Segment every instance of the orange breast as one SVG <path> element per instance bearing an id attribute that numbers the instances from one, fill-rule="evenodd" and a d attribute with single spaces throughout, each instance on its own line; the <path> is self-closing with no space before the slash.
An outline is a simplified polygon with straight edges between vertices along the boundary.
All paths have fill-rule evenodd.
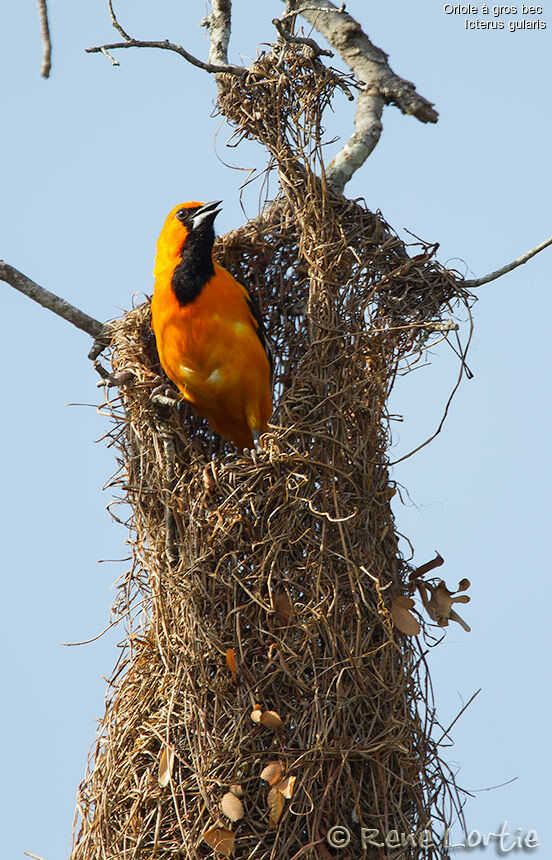
<path id="1" fill-rule="evenodd" d="M 180 306 L 171 287 L 170 270 L 157 274 L 152 305 L 152 322 L 162 366 L 169 377 L 178 387 L 184 397 L 199 414 L 208 419 L 215 431 L 241 448 L 253 446 L 252 430 L 265 432 L 272 409 L 269 361 L 256 331 L 256 323 L 248 307 L 246 290 L 222 267 L 215 265 L 215 273 L 192 303 Z"/>

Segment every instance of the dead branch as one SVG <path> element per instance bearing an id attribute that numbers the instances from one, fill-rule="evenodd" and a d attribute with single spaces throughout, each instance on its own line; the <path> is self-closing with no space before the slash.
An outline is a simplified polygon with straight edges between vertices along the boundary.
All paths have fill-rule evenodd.
<path id="1" fill-rule="evenodd" d="M 212 0 L 211 7 L 211 14 L 205 19 L 205 23 L 209 31 L 210 37 L 210 45 L 209 62 L 213 65 L 228 65 L 228 47 L 231 29 L 231 0 Z"/>
<path id="2" fill-rule="evenodd" d="M 281 39 L 285 42 L 304 45 L 310 48 L 316 57 L 322 55 L 330 57 L 334 56 L 333 52 L 321 48 L 313 39 L 304 37 L 297 36 L 286 30 L 283 21 L 277 18 L 271 19 L 278 32 Z"/>
<path id="3" fill-rule="evenodd" d="M 480 278 L 469 280 L 463 280 L 462 285 L 469 288 L 476 287 L 496 279 L 525 263 L 538 253 L 552 244 L 552 236 L 539 245 L 525 253 L 512 262 Z"/>
<path id="4" fill-rule="evenodd" d="M 41 71 L 41 76 L 45 78 L 49 77 L 51 69 L 51 58 L 52 48 L 48 17 L 47 0 L 38 0 L 38 10 L 41 36 L 43 47 L 43 53 Z"/>
<path id="5" fill-rule="evenodd" d="M 302 5 L 296 0 L 288 0 L 286 17 L 293 14 L 301 14 L 326 40 L 365 86 L 365 92 L 358 96 L 353 134 L 326 171 L 327 181 L 334 190 L 342 192 L 345 185 L 370 154 L 379 140 L 382 128 L 381 117 L 384 105 L 388 103 L 395 104 L 403 113 L 414 116 L 423 123 L 438 121 L 438 113 L 429 101 L 416 92 L 414 84 L 396 75 L 389 65 L 387 54 L 372 43 L 356 20 L 328 0 L 318 0 L 315 7 Z"/>
<path id="6" fill-rule="evenodd" d="M 66 301 L 37 284 L 25 275 L 0 259 L 0 280 L 4 281 L 34 301 L 63 318 L 98 341 L 104 341 L 108 330 L 108 326 L 91 317 Z"/>
<path id="7" fill-rule="evenodd" d="M 102 48 L 101 51 L 104 56 L 110 61 L 113 66 L 118 66 L 121 64 L 104 48 Z"/>
<path id="8" fill-rule="evenodd" d="M 85 49 L 85 53 L 104 53 L 113 50 L 132 48 L 154 48 L 171 51 L 176 53 L 183 57 L 187 62 L 212 74 L 222 73 L 238 75 L 244 75 L 248 71 L 242 67 L 230 65 L 216 65 L 202 61 L 191 54 L 180 45 L 173 43 L 168 40 L 158 41 L 145 41 L 133 39 L 129 39 L 125 42 L 111 43 L 92 47 Z"/>
<path id="9" fill-rule="evenodd" d="M 358 94 L 353 134 L 334 158 L 326 171 L 326 178 L 331 187 L 342 193 L 345 185 L 353 175 L 364 163 L 378 143 L 383 128 L 381 120 L 385 99 L 375 87 Z"/>
<path id="10" fill-rule="evenodd" d="M 117 18 L 113 7 L 112 0 L 108 0 L 108 6 L 111 19 L 113 27 L 119 32 L 126 41 L 130 41 L 131 37 L 126 32 L 119 23 Z"/>

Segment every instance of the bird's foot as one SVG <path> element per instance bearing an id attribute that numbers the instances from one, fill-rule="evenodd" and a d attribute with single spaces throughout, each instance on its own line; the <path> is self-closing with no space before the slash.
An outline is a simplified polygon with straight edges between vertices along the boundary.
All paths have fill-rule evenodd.
<path id="1" fill-rule="evenodd" d="M 150 400 L 155 404 L 174 408 L 178 405 L 180 398 L 177 391 L 165 381 L 160 380 L 160 382 L 152 391 L 150 395 Z"/>
<path id="2" fill-rule="evenodd" d="M 247 458 L 251 458 L 255 466 L 259 465 L 258 464 L 257 457 L 258 451 L 255 447 L 250 449 L 246 448 L 243 449 L 243 456 Z"/>
<path id="3" fill-rule="evenodd" d="M 259 454 L 263 452 L 263 448 L 261 447 L 260 440 L 260 434 L 256 429 L 252 429 L 252 434 L 254 445 L 255 453 Z"/>
<path id="4" fill-rule="evenodd" d="M 121 387 L 121 386 L 129 383 L 135 379 L 134 373 L 130 370 L 124 370 L 114 373 L 109 373 L 97 358 L 94 362 L 94 367 L 101 377 L 99 381 L 96 383 L 97 387 L 111 388 L 112 387 Z"/>
<path id="5" fill-rule="evenodd" d="M 254 446 L 250 449 L 244 448 L 243 451 L 244 456 L 250 456 L 256 466 L 258 463 L 257 457 L 265 453 L 260 443 L 260 435 L 257 430 L 253 429 L 252 434 Z"/>

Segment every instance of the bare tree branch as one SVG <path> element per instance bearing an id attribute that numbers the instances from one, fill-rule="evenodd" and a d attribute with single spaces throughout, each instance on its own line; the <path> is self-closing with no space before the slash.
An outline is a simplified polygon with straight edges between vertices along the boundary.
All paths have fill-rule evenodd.
<path id="1" fill-rule="evenodd" d="M 337 191 L 342 192 L 346 184 L 352 176 L 364 163 L 378 143 L 383 127 L 381 121 L 385 100 L 376 88 L 370 88 L 358 94 L 354 123 L 354 132 L 346 143 L 334 158 L 326 170 L 326 177 L 330 186 Z"/>
<path id="2" fill-rule="evenodd" d="M 238 66 L 206 63 L 192 55 L 181 46 L 177 44 L 172 43 L 168 40 L 158 41 L 146 41 L 131 39 L 124 42 L 106 44 L 85 49 L 87 53 L 104 53 L 111 50 L 131 48 L 135 47 L 140 48 L 157 48 L 176 52 L 191 64 L 210 73 L 222 73 L 242 75 L 247 73 L 246 69 Z"/>
<path id="3" fill-rule="evenodd" d="M 106 49 L 102 47 L 101 50 L 102 54 L 110 61 L 113 66 L 120 66 L 120 64 Z"/>
<path id="4" fill-rule="evenodd" d="M 396 75 L 388 64 L 388 55 L 372 43 L 356 20 L 328 0 L 317 0 L 317 12 L 305 6 L 302 14 L 340 55 L 356 76 L 368 86 L 375 86 L 388 102 L 396 105 L 403 113 L 414 116 L 422 122 L 437 122 L 438 114 L 431 103 L 416 92 L 414 84 Z M 289 0 L 290 11 L 301 10 L 298 0 Z"/>
<path id="5" fill-rule="evenodd" d="M 206 24 L 209 30 L 210 38 L 210 45 L 209 62 L 214 65 L 221 65 L 228 64 L 228 47 L 231 29 L 231 0 L 212 0 L 211 5 L 211 13 L 206 20 Z"/>
<path id="6" fill-rule="evenodd" d="M 306 5 L 296 0 L 287 0 L 286 18 L 294 14 L 301 14 L 327 41 L 365 86 L 365 92 L 358 97 L 354 133 L 326 170 L 327 181 L 337 192 L 342 192 L 346 183 L 371 153 L 378 141 L 382 130 L 381 119 L 383 108 L 386 103 L 395 104 L 403 113 L 414 116 L 422 122 L 437 122 L 438 114 L 429 101 L 417 93 L 414 84 L 397 76 L 388 64 L 388 55 L 373 44 L 354 18 L 328 0 L 317 0 L 316 4 Z"/>
<path id="7" fill-rule="evenodd" d="M 480 278 L 462 281 L 462 286 L 470 288 L 482 285 L 498 278 L 525 263 L 538 253 L 552 244 L 552 236 L 542 243 L 524 254 L 512 262 Z"/>
<path id="8" fill-rule="evenodd" d="M 41 70 L 41 76 L 45 78 L 49 77 L 51 69 L 51 58 L 52 48 L 49 25 L 47 4 L 47 0 L 38 0 L 38 9 L 41 37 L 43 45 L 43 54 Z"/>
<path id="9" fill-rule="evenodd" d="M 321 48 L 313 39 L 304 37 L 297 36 L 285 29 L 283 21 L 277 18 L 275 18 L 271 21 L 276 28 L 282 40 L 294 44 L 300 44 L 310 47 L 316 56 L 324 55 L 330 57 L 334 56 L 333 52 Z"/>
<path id="10" fill-rule="evenodd" d="M 113 27 L 115 28 L 126 41 L 130 41 L 131 38 L 122 27 L 119 23 L 113 8 L 112 0 L 108 0 L 108 6 L 111 19 Z"/>
<path id="11" fill-rule="evenodd" d="M 25 275 L 0 259 L 0 280 L 4 281 L 39 304 L 71 323 L 97 340 L 102 340 L 106 336 L 109 326 L 103 324 L 91 317 L 61 298 L 35 283 Z"/>
<path id="12" fill-rule="evenodd" d="M 302 6 L 298 9 L 296 8 L 283 14 L 280 19 L 281 21 L 291 17 L 295 17 L 299 14 L 310 11 L 313 12 L 341 13 L 345 11 L 346 5 L 344 1 L 340 7 L 328 8 L 324 7 L 324 8 L 319 5 Z M 287 0 L 285 0 L 286 4 Z"/>

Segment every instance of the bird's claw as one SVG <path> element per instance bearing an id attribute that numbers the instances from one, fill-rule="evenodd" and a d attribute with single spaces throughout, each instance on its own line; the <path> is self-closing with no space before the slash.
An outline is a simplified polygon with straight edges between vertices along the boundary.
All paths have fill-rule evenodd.
<path id="1" fill-rule="evenodd" d="M 250 457 L 256 467 L 258 464 L 257 457 L 258 449 L 254 448 L 249 449 L 244 447 L 243 452 L 243 456 L 247 458 Z"/>
<path id="2" fill-rule="evenodd" d="M 258 430 L 252 430 L 252 435 L 254 444 L 255 454 L 259 454 L 263 453 L 263 449 L 260 443 L 260 435 Z"/>
<path id="3" fill-rule="evenodd" d="M 179 400 L 175 398 L 175 390 L 170 386 L 163 382 L 153 389 L 150 395 L 150 400 L 156 404 L 169 407 L 177 407 Z"/>
<path id="4" fill-rule="evenodd" d="M 253 447 L 249 449 L 244 447 L 243 451 L 243 455 L 247 457 L 251 456 L 251 458 L 256 466 L 258 463 L 257 457 L 265 453 L 260 443 L 260 435 L 258 431 L 254 429 L 252 432 L 253 443 Z"/>
<path id="5" fill-rule="evenodd" d="M 97 387 L 106 387 L 104 388 L 119 387 L 129 383 L 135 379 L 135 376 L 133 372 L 129 370 L 124 370 L 114 373 L 109 373 L 97 359 L 94 363 L 94 367 L 101 377 L 101 378 L 96 384 Z"/>

